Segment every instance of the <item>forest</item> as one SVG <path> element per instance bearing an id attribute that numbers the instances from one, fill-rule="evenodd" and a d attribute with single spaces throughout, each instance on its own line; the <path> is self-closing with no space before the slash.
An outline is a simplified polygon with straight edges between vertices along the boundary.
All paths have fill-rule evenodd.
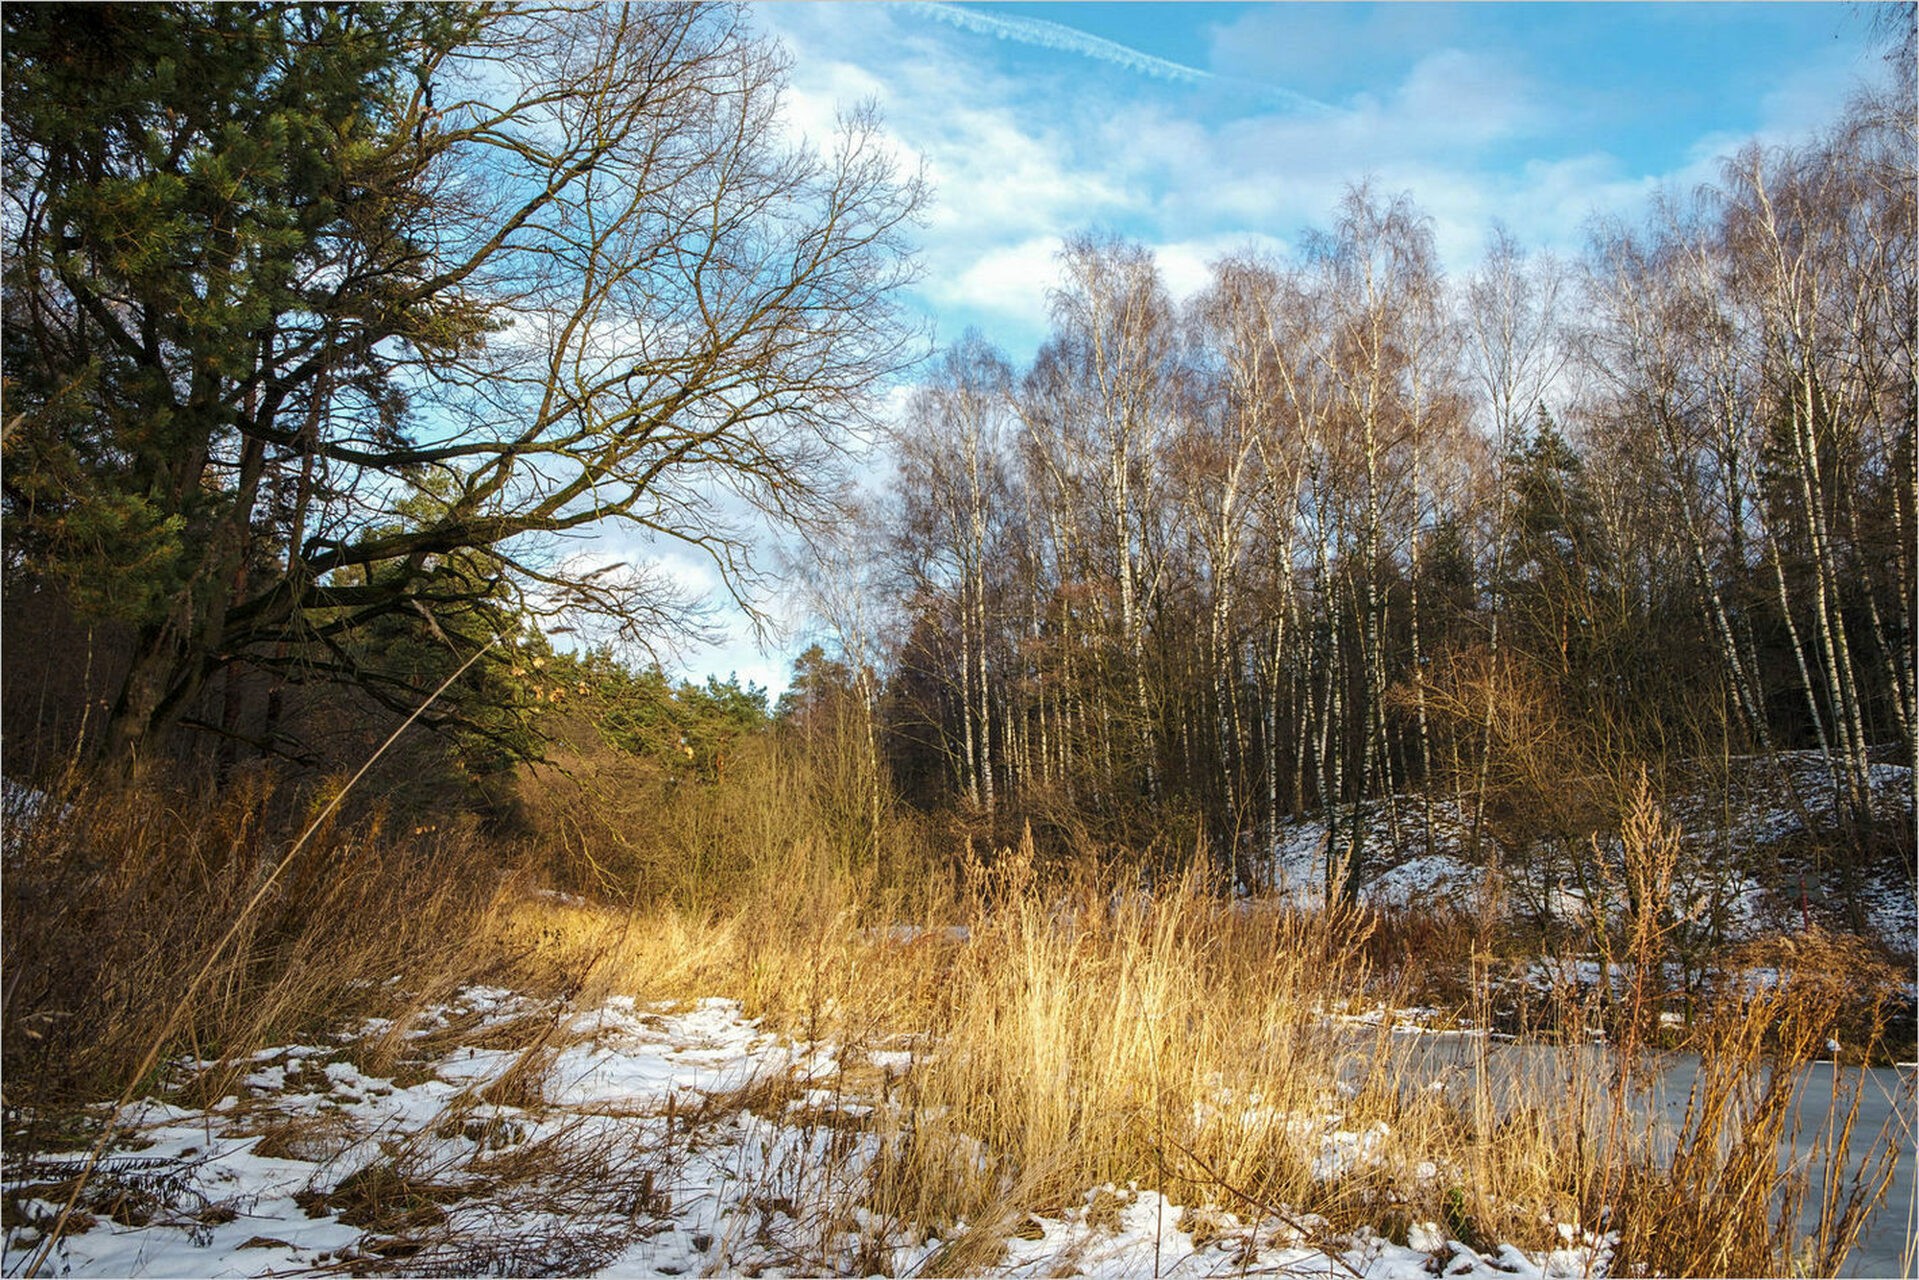
<path id="1" fill-rule="evenodd" d="M 1503 238 L 1470 280 L 1446 281 L 1413 201 L 1353 188 L 1303 265 L 1228 258 L 1198 297 L 1176 309 L 1143 247 L 1089 237 L 1065 247 L 1050 337 L 1030 370 L 1013 370 L 976 336 L 947 354 L 896 436 L 898 486 L 878 515 L 904 617 L 880 653 L 879 699 L 900 786 L 981 810 L 1189 813 L 1224 850 L 1268 834 L 1282 818 L 1406 794 L 1405 838 L 1431 843 L 1434 797 L 1469 796 L 1476 831 L 1489 805 L 1508 813 L 1557 770 L 1590 773 L 1610 759 L 1680 760 L 1817 748 L 1827 763 L 1843 840 L 1862 854 L 1875 843 L 1867 777 L 1873 761 L 1912 766 L 1912 302 L 1903 122 L 1862 109 L 1811 150 L 1729 158 L 1721 185 L 1660 207 L 1645 227 L 1602 226 L 1584 263 L 1537 262 Z"/>
<path id="2" fill-rule="evenodd" d="M 788 57 L 745 6 L 23 5 L 5 9 L 3 538 L 5 1274 L 120 1274 L 157 1239 L 161 1267 L 395 1274 L 1022 1274 L 1157 1274 L 1169 1239 L 1201 1268 L 1316 1265 L 1372 1276 L 1837 1273 L 1911 1157 L 1911 1135 L 1859 1110 L 1913 1043 L 1919 279 L 1912 6 L 1877 15 L 1887 74 L 1808 140 L 1732 148 L 1710 182 L 1589 223 L 1582 253 L 1557 257 L 1492 224 L 1477 262 L 1449 274 L 1418 196 L 1357 177 L 1293 252 L 1229 251 L 1177 292 L 1149 244 L 1094 225 L 1059 244 L 1043 341 L 1022 363 L 977 328 L 937 351 L 908 305 L 935 186 L 894 150 L 876 106 L 843 109 L 830 140 L 788 133 Z M 777 598 L 804 613 L 805 646 L 782 693 L 674 664 L 722 613 L 665 563 L 695 558 L 727 606 L 772 629 Z M 1601 1055 L 1576 1090 L 1490 1063 L 1504 1046 Z M 725 1045 L 740 1076 L 649 1093 L 682 1055 Z M 1832 1072 L 1831 1126 L 1803 1144 L 1794 1072 Z M 1680 1062 L 1695 1084 L 1675 1138 L 1649 1101 Z M 1408 1029 L 1470 1046 L 1444 1067 L 1405 1057 Z M 217 1117 L 250 1153 L 221 1166 L 202 1151 Z"/>

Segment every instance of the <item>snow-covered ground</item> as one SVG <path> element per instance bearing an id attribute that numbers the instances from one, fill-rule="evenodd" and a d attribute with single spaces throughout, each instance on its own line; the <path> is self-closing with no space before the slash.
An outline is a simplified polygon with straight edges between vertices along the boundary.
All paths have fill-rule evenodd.
<path id="1" fill-rule="evenodd" d="M 47 796 L 43 791 L 16 782 L 10 778 L 0 777 L 0 849 L 10 848 L 14 836 L 36 822 L 47 805 Z"/>
<path id="2" fill-rule="evenodd" d="M 1751 868 L 1771 862 L 1764 855 L 1815 829 L 1831 829 L 1835 799 L 1820 755 L 1797 751 L 1772 762 L 1758 758 L 1734 763 L 1734 784 L 1712 795 L 1681 795 L 1669 805 L 1668 818 L 1679 826 L 1687 853 L 1675 881 L 1674 908 L 1680 916 L 1698 920 L 1716 912 L 1727 941 L 1800 925 L 1829 896 L 1816 879 L 1778 868 L 1770 885 Z M 1472 810 L 1451 798 L 1434 801 L 1430 844 L 1422 801 L 1415 795 L 1362 805 L 1359 820 L 1362 853 L 1358 899 L 1373 907 L 1478 912 L 1487 890 L 1486 856 L 1493 844 L 1489 833 L 1481 832 L 1481 857 L 1470 856 Z M 1304 905 L 1323 902 L 1328 881 L 1327 856 L 1336 843 L 1342 855 L 1352 838 L 1352 810 L 1341 810 L 1336 840 L 1329 840 L 1325 818 L 1314 817 L 1286 824 L 1277 832 L 1266 874 L 1275 891 Z M 1566 873 L 1565 858 L 1536 850 L 1506 851 L 1502 903 L 1507 913 L 1539 914 L 1542 909 L 1575 924 L 1590 917 L 1585 896 Z M 1911 954 L 1919 931 L 1919 905 L 1911 882 L 1893 868 L 1865 871 L 1859 893 L 1869 932 L 1896 953 Z M 1880 823 L 1913 825 L 1911 770 L 1901 765 L 1871 765 L 1872 810 Z"/>
<path id="3" fill-rule="evenodd" d="M 383 1078 L 354 1065 L 389 1028 L 375 1023 L 332 1044 L 287 1046 L 254 1055 L 239 1091 L 204 1112 L 144 1101 L 122 1118 L 123 1137 L 95 1171 L 42 1273 L 83 1276 L 246 1276 L 322 1274 L 671 1276 L 920 1273 L 966 1239 L 964 1223 L 938 1234 L 883 1216 L 861 1203 L 862 1176 L 886 1139 L 870 1119 L 888 1091 L 872 1084 L 914 1069 L 912 1051 L 843 1053 L 771 1037 L 727 1000 L 648 1008 L 621 997 L 568 1017 L 497 989 L 471 988 L 406 1036 L 432 1052 Z M 1540 1255 L 1505 1246 L 1482 1255 L 1429 1222 L 1413 1224 L 1400 1245 L 1369 1233 L 1337 1237 L 1311 1215 L 1249 1220 L 1212 1206 L 1172 1205 L 1150 1190 L 1101 1186 L 1055 1217 L 1029 1217 L 976 1268 L 1000 1276 L 1342 1275 L 1380 1280 L 1589 1276 L 1605 1272 L 1611 1244 L 1562 1227 L 1563 1247 Z M 26 1273 L 85 1156 L 34 1156 L 8 1151 L 6 1275 Z M 1331 1116 L 1325 1136 L 1329 1177 L 1365 1155 L 1366 1134 L 1346 1134 Z M 535 1018 L 551 1022 L 532 1050 L 498 1048 Z"/>

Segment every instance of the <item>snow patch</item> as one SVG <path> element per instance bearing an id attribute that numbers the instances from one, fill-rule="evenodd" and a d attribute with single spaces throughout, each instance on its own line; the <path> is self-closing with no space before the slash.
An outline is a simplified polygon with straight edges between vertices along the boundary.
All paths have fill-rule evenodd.
<path id="1" fill-rule="evenodd" d="M 861 1172 L 882 1154 L 881 1101 L 853 1096 L 837 1083 L 840 1053 L 831 1045 L 798 1045 L 768 1034 L 728 999 L 657 1007 L 620 997 L 562 1019 L 557 1049 L 531 1098 L 508 1089 L 523 1052 L 468 1044 L 446 1052 L 410 1083 L 371 1074 L 352 1060 L 354 1044 L 286 1046 L 257 1055 L 238 1096 L 201 1113 L 148 1099 L 121 1117 L 139 1152 L 108 1154 L 91 1185 L 143 1210 L 121 1222 L 90 1208 L 93 1224 L 60 1239 L 49 1266 L 79 1276 L 251 1276 L 315 1271 L 673 1276 L 748 1272 L 916 1274 L 967 1231 L 963 1223 L 940 1236 L 875 1214 L 857 1202 Z M 1098 1278 L 1348 1270 L 1371 1280 L 1416 1280 L 1440 1272 L 1465 1278 L 1601 1274 L 1612 1244 L 1564 1230 L 1566 1247 L 1538 1256 L 1507 1247 L 1483 1258 L 1424 1222 L 1400 1246 L 1372 1235 L 1335 1236 L 1321 1218 L 1280 1212 L 1256 1221 L 1208 1205 L 1180 1206 L 1147 1189 L 1091 1188 L 1077 1207 L 1019 1226 L 990 1275 L 1034 1277 L 1072 1272 Z M 1315 1175 L 1330 1179 L 1368 1166 L 1389 1134 L 1380 1124 L 1350 1129 L 1337 1109 L 1305 1116 L 1266 1115 L 1258 1098 L 1220 1098 L 1221 1114 L 1294 1128 L 1313 1147 Z M 536 1009 L 504 989 L 473 987 L 434 1014 L 441 1027 L 480 1015 L 475 1032 Z M 44 1195 L 16 1198 L 21 1221 L 8 1232 L 6 1256 L 24 1265 L 59 1211 Z M 4 1186 L 17 1193 L 74 1175 L 76 1158 L 10 1154 Z M 569 1186 L 553 1171 L 516 1184 L 515 1165 L 558 1150 L 586 1154 L 592 1175 Z M 863 1057 L 888 1074 L 912 1070 L 913 1054 L 881 1049 Z M 765 1115 L 750 1100 L 761 1086 L 784 1090 L 785 1105 Z M 817 1218 L 822 1205 L 852 1206 L 830 1230 Z"/>

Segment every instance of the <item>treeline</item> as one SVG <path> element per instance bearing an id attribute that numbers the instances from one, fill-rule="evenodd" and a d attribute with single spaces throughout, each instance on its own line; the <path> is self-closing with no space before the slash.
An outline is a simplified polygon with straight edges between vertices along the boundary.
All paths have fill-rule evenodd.
<path id="1" fill-rule="evenodd" d="M 1470 278 L 1448 280 L 1411 198 L 1350 189 L 1329 230 L 1284 261 L 1243 253 L 1215 263 L 1207 288 L 1176 306 L 1147 248 L 1091 235 L 1065 245 L 1048 336 L 1029 368 L 1014 368 L 977 333 L 950 350 L 895 435 L 898 477 L 879 520 L 899 615 L 876 702 L 896 775 L 909 794 L 990 814 L 1194 815 L 1222 849 L 1243 846 L 1291 815 L 1418 792 L 1425 800 L 1392 807 L 1406 837 L 1431 839 L 1435 795 L 1465 798 L 1475 831 L 1502 789 L 1542 783 L 1527 757 L 1555 753 L 1562 773 L 1606 760 L 1823 750 L 1842 838 L 1858 848 L 1871 838 L 1870 770 L 1875 760 L 1914 763 L 1914 139 L 1911 100 L 1862 99 L 1828 134 L 1798 148 L 1741 150 L 1692 198 L 1663 197 L 1639 225 L 1600 224 L 1576 265 L 1528 254 L 1502 232 Z"/>

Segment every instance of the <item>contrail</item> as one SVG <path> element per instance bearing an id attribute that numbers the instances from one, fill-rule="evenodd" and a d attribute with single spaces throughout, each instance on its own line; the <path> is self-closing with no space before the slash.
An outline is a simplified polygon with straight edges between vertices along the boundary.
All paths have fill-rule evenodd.
<path id="1" fill-rule="evenodd" d="M 906 7 L 916 12 L 962 30 L 1020 44 L 1052 50 L 1103 62 L 1147 77 L 1183 84 L 1219 84 L 1265 97 L 1287 107 L 1319 114 L 1332 112 L 1332 107 L 1302 94 L 1234 77 L 1227 77 L 1145 53 L 1049 20 L 987 13 L 935 0 L 921 0 Z"/>

